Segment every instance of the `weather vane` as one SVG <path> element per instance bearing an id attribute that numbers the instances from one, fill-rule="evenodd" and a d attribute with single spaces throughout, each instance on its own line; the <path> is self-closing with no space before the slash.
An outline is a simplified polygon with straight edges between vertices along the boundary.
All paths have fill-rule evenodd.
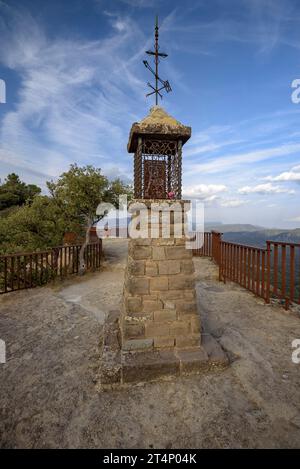
<path id="1" fill-rule="evenodd" d="M 155 87 L 148 82 L 147 84 L 153 91 L 145 95 L 147 97 L 155 94 L 155 100 L 156 106 L 158 103 L 158 94 L 162 100 L 162 96 L 161 91 L 165 89 L 168 93 L 172 90 L 168 80 L 165 81 L 160 78 L 158 74 L 158 65 L 160 61 L 159 58 L 166 58 L 168 55 L 165 53 L 159 52 L 158 37 L 159 37 L 158 16 L 156 16 L 155 33 L 155 38 L 154 51 L 148 50 L 146 53 L 154 56 L 155 72 L 146 60 L 143 60 L 145 67 L 151 71 L 155 78 Z"/>

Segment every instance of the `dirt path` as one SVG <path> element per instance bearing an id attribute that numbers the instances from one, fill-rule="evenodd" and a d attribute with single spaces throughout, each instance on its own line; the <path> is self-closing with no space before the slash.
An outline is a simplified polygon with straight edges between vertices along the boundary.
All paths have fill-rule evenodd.
<path id="1" fill-rule="evenodd" d="M 68 304 L 78 305 L 88 313 L 92 313 L 99 322 L 103 324 L 106 312 L 111 309 L 117 309 L 119 306 L 123 287 L 124 269 L 126 264 L 127 248 L 127 242 L 116 240 L 104 240 L 105 252 L 105 258 L 102 264 L 101 274 L 89 274 L 84 279 L 77 277 L 71 279 L 64 283 L 63 288 L 58 289 L 57 296 L 63 300 Z"/>
<path id="2" fill-rule="evenodd" d="M 104 314 L 118 305 L 121 299 L 126 251 L 126 241 L 105 241 L 107 261 L 100 273 L 70 280 L 60 287 L 44 288 L 4 295 L 0 299 L 0 336 L 7 344 L 7 363 L 0 366 L 0 435 L 1 447 L 166 447 L 300 447 L 300 366 L 291 362 L 291 340 L 300 337 L 300 317 L 293 313 L 287 313 L 278 306 L 267 306 L 237 286 L 219 284 L 215 267 L 208 259 L 195 259 L 198 281 L 199 299 L 204 324 L 220 342 L 230 355 L 232 362 L 229 368 L 224 371 L 159 383 L 153 383 L 124 390 L 101 393 L 97 393 L 97 375 L 99 367 L 101 334 Z"/>

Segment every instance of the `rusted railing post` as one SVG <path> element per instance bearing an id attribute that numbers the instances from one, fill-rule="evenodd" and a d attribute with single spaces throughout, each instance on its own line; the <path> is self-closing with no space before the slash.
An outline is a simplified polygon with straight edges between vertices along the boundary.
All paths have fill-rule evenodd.
<path id="1" fill-rule="evenodd" d="M 294 301 L 295 283 L 295 247 L 294 245 L 290 245 L 289 253 L 290 269 L 290 290 L 289 294 L 290 300 L 292 303 Z"/>
<path id="2" fill-rule="evenodd" d="M 223 272 L 224 253 L 224 244 L 223 246 L 222 241 L 220 241 L 220 254 L 219 271 L 219 281 L 224 281 L 225 284 L 225 278 Z"/>
<path id="3" fill-rule="evenodd" d="M 193 250 L 193 254 L 194 256 L 207 257 L 213 257 L 212 254 L 212 233 L 210 232 L 198 232 L 194 234 L 193 240 L 196 241 L 196 246 Z M 201 247 L 199 247 L 200 243 L 201 241 Z"/>
<path id="4" fill-rule="evenodd" d="M 267 241 L 267 272 L 266 285 L 265 300 L 268 305 L 270 302 L 270 292 L 271 274 L 271 245 L 270 241 Z"/>
<path id="5" fill-rule="evenodd" d="M 281 300 L 285 304 L 285 308 L 288 309 L 291 303 L 297 301 L 295 295 L 298 290 L 300 291 L 299 265 L 300 255 L 300 243 L 289 243 L 277 241 L 267 241 L 270 252 L 274 251 L 270 261 L 271 265 L 270 270 L 270 296 Z M 300 303 L 300 297 L 297 302 Z"/>
<path id="6" fill-rule="evenodd" d="M 212 231 L 212 257 L 214 261 L 217 265 L 220 265 L 221 257 L 221 247 L 222 233 L 216 231 Z"/>

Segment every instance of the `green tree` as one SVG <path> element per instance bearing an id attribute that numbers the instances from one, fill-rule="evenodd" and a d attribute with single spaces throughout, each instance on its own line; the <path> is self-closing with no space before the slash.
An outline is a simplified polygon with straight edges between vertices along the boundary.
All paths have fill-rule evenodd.
<path id="1" fill-rule="evenodd" d="M 125 185 L 118 179 L 111 182 L 101 173 L 101 169 L 89 165 L 82 167 L 73 164 L 68 171 L 63 173 L 56 182 L 52 181 L 47 183 L 50 194 L 58 209 L 66 221 L 68 225 L 73 227 L 74 231 L 81 234 L 85 233 L 84 242 L 80 251 L 80 266 L 79 271 L 82 275 L 86 271 L 86 266 L 84 258 L 84 253 L 87 245 L 90 241 L 90 230 L 92 226 L 104 216 L 96 213 L 98 205 L 102 202 L 109 202 L 118 207 L 118 195 L 124 193 L 131 195 L 131 190 L 129 186 Z"/>
<path id="2" fill-rule="evenodd" d="M 119 179 L 110 182 L 107 177 L 101 174 L 101 170 L 91 166 L 79 167 L 74 164 L 55 181 L 51 181 L 47 183 L 50 195 L 45 197 L 38 194 L 40 190 L 37 186 L 27 185 L 21 182 L 18 176 L 14 174 L 9 175 L 0 189 L 5 185 L 5 191 L 0 191 L 0 200 L 11 197 L 9 204 L 15 202 L 16 197 L 13 201 L 13 196 L 18 197 L 19 204 L 21 195 L 26 193 L 24 205 L 20 207 L 12 206 L 1 211 L 6 216 L 0 217 L 0 253 L 11 253 L 42 250 L 61 245 L 65 231 L 72 231 L 85 238 L 80 254 L 80 273 L 85 271 L 84 253 L 86 246 L 90 241 L 90 228 L 104 215 L 96 215 L 96 209 L 101 202 L 109 202 L 118 208 L 118 196 L 125 193 L 131 198 L 132 190 L 130 186 L 126 185 Z"/>
<path id="3" fill-rule="evenodd" d="M 109 183 L 109 186 L 104 195 L 104 200 L 112 204 L 114 207 L 119 208 L 119 196 L 124 195 L 128 196 L 127 197 L 128 201 L 132 198 L 133 194 L 133 188 L 131 185 L 127 185 L 122 182 L 120 178 L 117 178 Z"/>
<path id="4" fill-rule="evenodd" d="M 14 206 L 18 206 L 19 204 L 20 199 L 18 195 L 11 192 L 3 191 L 1 191 L 1 186 L 0 189 L 0 210 L 5 210 L 9 208 Z"/>
<path id="5" fill-rule="evenodd" d="M 32 202 L 35 196 L 41 193 L 41 190 L 38 186 L 31 184 L 28 185 L 21 181 L 18 175 L 14 173 L 10 173 L 6 178 L 3 184 L 0 185 L 0 211 L 7 209 L 11 207 L 24 205 L 27 202 Z"/>
<path id="6" fill-rule="evenodd" d="M 31 204 L 28 203 L 16 209 L 5 218 L 0 219 L 0 250 L 1 254 L 8 254 L 16 252 L 29 252 L 41 250 L 59 245 L 62 243 L 64 233 L 69 227 L 57 206 L 51 198 L 47 196 L 36 196 Z"/>

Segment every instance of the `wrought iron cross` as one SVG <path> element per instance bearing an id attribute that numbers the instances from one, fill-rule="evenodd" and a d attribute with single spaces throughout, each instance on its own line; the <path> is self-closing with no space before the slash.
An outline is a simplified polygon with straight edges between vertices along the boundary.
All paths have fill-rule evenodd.
<path id="1" fill-rule="evenodd" d="M 145 95 L 147 97 L 155 94 L 155 100 L 156 106 L 158 103 L 158 94 L 162 100 L 162 96 L 161 91 L 165 89 L 168 93 L 172 90 L 168 80 L 165 81 L 160 78 L 158 74 L 158 70 L 159 58 L 166 58 L 168 55 L 165 53 L 159 52 L 158 37 L 159 37 L 158 16 L 156 16 L 155 33 L 155 38 L 154 51 L 148 50 L 146 53 L 154 56 L 155 70 L 152 69 L 147 60 L 143 60 L 145 67 L 151 71 L 155 78 L 155 87 L 148 82 L 147 84 L 153 91 Z"/>

